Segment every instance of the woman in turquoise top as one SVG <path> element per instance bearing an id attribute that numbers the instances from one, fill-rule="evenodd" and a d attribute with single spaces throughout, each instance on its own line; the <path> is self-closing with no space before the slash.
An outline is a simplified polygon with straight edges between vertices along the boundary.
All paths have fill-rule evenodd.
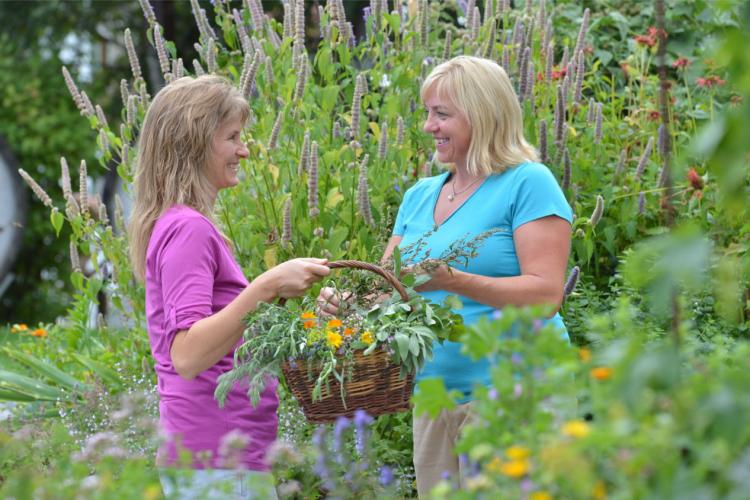
<path id="1" fill-rule="evenodd" d="M 452 243 L 467 236 L 471 238 L 491 228 L 501 229 L 483 243 L 476 258 L 450 269 L 442 267 L 431 272 L 431 279 L 418 290 L 433 301 L 441 301 L 448 295 L 458 295 L 464 306 L 459 311 L 467 325 L 508 305 L 552 304 L 556 311 L 562 303 L 564 278 L 570 247 L 572 212 L 557 182 L 547 167 L 539 163 L 537 151 L 524 139 L 521 109 L 507 73 L 493 61 L 461 55 L 437 66 L 422 84 L 421 96 L 427 112 L 424 131 L 434 137 L 437 161 L 450 166 L 448 173 L 420 180 L 405 193 L 384 258 L 390 257 L 393 249 L 413 243 L 428 231 L 435 230 L 426 242 L 432 256 L 439 256 Z M 421 498 L 447 473 L 462 483 L 463 473 L 453 448 L 461 429 L 470 414 L 472 389 L 478 384 L 490 385 L 488 361 L 474 361 L 460 353 L 460 343 L 446 342 L 434 349 L 434 356 L 416 378 L 441 377 L 448 389 L 456 389 L 464 393 L 464 403 L 432 420 L 426 415 L 414 419 L 414 460 L 418 492 Z M 556 314 L 550 320 L 565 330 L 561 318 Z M 327 301 L 336 302 L 335 298 L 323 296 Z"/>

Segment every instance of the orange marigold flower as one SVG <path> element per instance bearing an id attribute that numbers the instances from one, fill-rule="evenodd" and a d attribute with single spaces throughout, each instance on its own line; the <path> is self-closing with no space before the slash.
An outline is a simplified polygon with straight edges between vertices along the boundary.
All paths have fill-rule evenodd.
<path id="1" fill-rule="evenodd" d="M 361 337 L 361 341 L 368 345 L 372 344 L 374 342 L 374 338 L 373 334 L 369 331 L 365 331 L 362 335 Z"/>
<path id="2" fill-rule="evenodd" d="M 578 352 L 579 357 L 584 363 L 588 363 L 590 361 L 591 357 L 591 351 L 587 348 L 580 348 Z"/>
<path id="3" fill-rule="evenodd" d="M 344 330 L 343 334 L 345 337 L 349 337 L 354 334 L 355 330 L 353 328 L 347 327 Z"/>
<path id="4" fill-rule="evenodd" d="M 512 460 L 501 464 L 499 468 L 501 473 L 507 476 L 515 479 L 520 478 L 524 476 L 529 472 L 530 468 L 530 462 L 527 460 Z"/>
<path id="5" fill-rule="evenodd" d="M 564 424 L 561 430 L 562 434 L 570 437 L 577 438 L 581 438 L 585 437 L 590 433 L 590 429 L 589 425 L 585 422 L 581 420 L 573 420 Z"/>
<path id="6" fill-rule="evenodd" d="M 11 328 L 11 333 L 16 333 L 29 330 L 27 325 L 22 323 L 23 324 L 14 324 Z"/>
<path id="7" fill-rule="evenodd" d="M 302 313 L 300 317 L 305 320 L 312 319 L 316 319 L 317 317 L 314 312 L 310 311 L 304 311 L 306 312 Z"/>
<path id="8" fill-rule="evenodd" d="M 37 328 L 31 332 L 31 335 L 35 337 L 45 337 L 48 335 L 46 330 L 43 328 Z"/>
<path id="9" fill-rule="evenodd" d="M 613 371 L 613 369 L 609 367 L 596 367 L 591 369 L 590 373 L 592 377 L 598 380 L 602 381 L 611 378 Z"/>
<path id="10" fill-rule="evenodd" d="M 342 326 L 342 321 L 334 318 L 328 321 L 327 326 L 329 328 L 337 328 Z"/>
<path id="11" fill-rule="evenodd" d="M 308 320 L 303 323 L 303 327 L 306 329 L 310 329 L 314 327 L 316 325 L 315 321 L 311 320 Z"/>
<path id="12" fill-rule="evenodd" d="M 334 348 L 339 348 L 342 342 L 342 338 L 341 335 L 333 331 L 327 331 L 327 341 L 328 345 Z"/>
<path id="13" fill-rule="evenodd" d="M 508 458 L 512 460 L 524 460 L 528 458 L 530 454 L 530 450 L 526 447 L 515 445 L 517 446 L 512 446 L 506 449 L 505 453 Z"/>

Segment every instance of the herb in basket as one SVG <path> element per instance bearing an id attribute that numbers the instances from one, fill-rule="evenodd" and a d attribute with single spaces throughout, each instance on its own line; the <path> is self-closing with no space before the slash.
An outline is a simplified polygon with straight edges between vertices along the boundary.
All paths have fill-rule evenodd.
<path id="1" fill-rule="evenodd" d="M 345 383 L 351 372 L 352 360 L 359 354 L 370 355 L 380 350 L 399 367 L 401 378 L 415 374 L 432 355 L 433 343 L 457 339 L 463 330 L 462 317 L 451 310 L 461 307 L 460 301 L 452 296 L 443 304 L 436 304 L 428 301 L 413 289 L 430 277 L 408 274 L 403 277 L 403 284 L 391 276 L 397 289 L 383 301 L 373 303 L 372 297 L 379 295 L 379 290 L 370 288 L 367 297 L 346 307 L 340 317 L 319 317 L 315 308 L 315 298 L 309 296 L 283 305 L 263 303 L 244 320 L 248 326 L 244 333 L 244 343 L 235 350 L 235 367 L 220 377 L 215 395 L 221 406 L 235 381 L 247 379 L 249 384 L 248 395 L 253 405 L 257 405 L 268 376 L 281 377 L 284 365 L 294 367 L 299 363 L 307 364 L 312 386 L 312 400 L 316 401 L 329 396 L 332 379 L 338 382 L 345 407 Z M 473 257 L 482 241 L 497 230 L 483 233 L 471 240 L 462 240 L 437 259 L 428 258 L 419 263 L 422 270 L 434 265 L 449 264 Z M 419 242 L 395 253 L 392 263 L 396 275 L 400 274 L 402 263 L 412 266 L 411 259 L 420 249 Z M 350 280 L 346 282 L 346 290 L 356 290 L 362 287 Z M 334 267 L 346 267 L 355 260 L 328 264 Z M 372 279 L 364 278 L 358 282 L 373 287 Z"/>

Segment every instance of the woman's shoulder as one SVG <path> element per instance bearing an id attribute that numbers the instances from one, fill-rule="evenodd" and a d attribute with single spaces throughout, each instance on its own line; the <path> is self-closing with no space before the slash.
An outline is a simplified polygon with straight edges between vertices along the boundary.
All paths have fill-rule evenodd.
<path id="1" fill-rule="evenodd" d="M 162 213 L 162 215 L 156 221 L 153 232 L 154 235 L 187 233 L 194 234 L 200 234 L 213 236 L 217 231 L 213 223 L 204 215 L 198 211 L 190 207 L 183 205 L 174 205 Z"/>
<path id="2" fill-rule="evenodd" d="M 444 183 L 446 178 L 449 174 L 449 172 L 445 172 L 435 176 L 425 177 L 421 178 L 407 190 L 407 194 L 415 195 L 422 194 L 432 194 L 435 189 L 439 189 Z"/>
<path id="3" fill-rule="evenodd" d="M 524 179 L 529 178 L 533 179 L 538 178 L 546 178 L 553 175 L 552 173 L 546 165 L 538 162 L 527 162 L 511 167 L 503 173 L 508 173 L 509 175 L 518 179 Z"/>

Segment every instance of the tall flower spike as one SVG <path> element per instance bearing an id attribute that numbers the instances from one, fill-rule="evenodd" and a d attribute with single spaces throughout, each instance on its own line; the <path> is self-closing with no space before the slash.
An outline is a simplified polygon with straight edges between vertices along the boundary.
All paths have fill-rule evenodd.
<path id="1" fill-rule="evenodd" d="M 143 11 L 145 17 L 150 26 L 154 25 L 156 21 L 156 17 L 154 12 L 148 0 L 139 0 L 140 5 Z"/>
<path id="2" fill-rule="evenodd" d="M 115 194 L 115 207 L 114 211 L 115 219 L 115 228 L 119 231 L 124 231 L 126 224 L 124 216 L 124 210 L 121 198 L 120 198 L 119 194 Z"/>
<path id="3" fill-rule="evenodd" d="M 268 150 L 272 150 L 276 148 L 282 120 L 283 116 L 283 112 L 279 112 L 279 113 L 274 123 L 267 147 Z"/>
<path id="4" fill-rule="evenodd" d="M 510 71 L 510 50 L 508 45 L 504 43 L 502 50 L 502 66 L 508 74 Z"/>
<path id="5" fill-rule="evenodd" d="M 132 73 L 134 78 L 137 79 L 141 78 L 142 76 L 141 68 L 133 42 L 130 29 L 128 27 L 124 33 L 124 40 L 129 61 Z"/>
<path id="6" fill-rule="evenodd" d="M 666 156 L 667 150 L 667 130 L 664 124 L 662 122 L 659 126 L 658 131 L 657 148 L 659 155 L 663 157 Z"/>
<path id="7" fill-rule="evenodd" d="M 296 101 L 300 101 L 303 97 L 306 84 L 307 76 L 307 57 L 304 53 L 300 53 L 298 57 L 299 62 L 297 63 L 298 69 L 297 80 L 295 88 L 294 99 Z M 301 0 L 299 0 L 301 4 Z"/>
<path id="8" fill-rule="evenodd" d="M 574 97 L 574 101 L 578 104 L 582 101 L 582 87 L 585 69 L 584 54 L 582 50 L 580 50 L 577 55 L 576 72 L 576 81 Z"/>
<path id="9" fill-rule="evenodd" d="M 466 10 L 465 14 L 466 18 L 466 26 L 471 29 L 473 27 L 474 21 L 473 17 L 475 13 L 476 0 L 469 0 L 466 4 Z"/>
<path id="10" fill-rule="evenodd" d="M 109 226 L 109 219 L 107 211 L 107 206 L 103 203 L 99 203 L 98 206 L 98 218 L 100 222 L 104 227 Z"/>
<path id="11" fill-rule="evenodd" d="M 563 293 L 564 299 L 571 294 L 575 289 L 579 279 L 580 271 L 579 266 L 574 266 L 571 271 L 565 283 Z"/>
<path id="12" fill-rule="evenodd" d="M 193 58 L 192 62 L 194 70 L 196 76 L 200 76 L 205 74 L 205 71 L 198 60 L 194 59 Z"/>
<path id="13" fill-rule="evenodd" d="M 358 201 L 359 211 L 366 223 L 371 226 L 374 226 L 374 221 L 372 215 L 369 197 L 369 189 L 367 177 L 367 166 L 369 159 L 369 155 L 365 154 L 361 163 L 360 162 L 360 167 L 358 189 Z"/>
<path id="14" fill-rule="evenodd" d="M 79 169 L 79 201 L 81 213 L 84 214 L 88 213 L 88 180 L 86 160 L 82 160 Z"/>
<path id="15" fill-rule="evenodd" d="M 97 104 L 95 107 L 95 112 L 99 125 L 100 128 L 108 128 L 108 123 L 105 115 L 104 114 L 103 110 L 100 105 Z"/>
<path id="16" fill-rule="evenodd" d="M 493 18 L 491 21 L 487 39 L 484 52 L 484 57 L 488 59 L 492 59 L 493 53 L 495 48 L 496 32 L 496 22 Z"/>
<path id="17" fill-rule="evenodd" d="M 109 150 L 109 140 L 106 132 L 104 128 L 100 128 L 99 131 L 99 141 L 101 144 L 101 151 L 105 153 Z"/>
<path id="18" fill-rule="evenodd" d="M 61 168 L 61 181 L 63 193 L 63 196 L 66 197 L 70 194 L 72 197 L 72 185 L 71 180 L 68 163 L 64 156 L 60 158 Z"/>
<path id="19" fill-rule="evenodd" d="M 429 8 L 427 0 L 421 0 L 420 4 L 420 38 L 421 46 L 426 48 L 428 44 L 429 18 Z"/>
<path id="20" fill-rule="evenodd" d="M 378 155 L 380 159 L 385 159 L 387 152 L 387 141 L 388 139 L 387 122 L 384 120 L 381 126 L 379 142 L 378 149 Z"/>
<path id="21" fill-rule="evenodd" d="M 81 272 L 81 268 L 80 259 L 77 246 L 71 239 L 69 246 L 70 258 L 71 263 L 71 267 L 74 272 Z"/>
<path id="22" fill-rule="evenodd" d="M 77 108 L 82 112 L 84 111 L 83 101 L 80 93 L 74 81 L 67 68 L 63 65 L 62 71 L 66 85 L 75 103 Z"/>
<path id="23" fill-rule="evenodd" d="M 545 46 L 544 39 L 544 28 L 546 25 L 547 20 L 545 8 L 545 0 L 540 0 L 539 5 L 537 21 L 538 26 L 542 29 L 542 41 L 541 46 L 543 47 Z"/>
<path id="24" fill-rule="evenodd" d="M 182 59 L 183 58 L 177 58 L 177 59 L 173 61 L 172 68 L 172 72 L 174 76 L 175 79 L 183 78 L 184 74 L 184 65 Z"/>
<path id="25" fill-rule="evenodd" d="M 545 66 L 545 70 L 544 74 L 546 83 L 552 81 L 552 71 L 554 60 L 554 47 L 551 40 L 546 47 Z"/>
<path id="26" fill-rule="evenodd" d="M 298 165 L 297 176 L 300 177 L 302 173 L 308 170 L 309 160 L 310 138 L 310 133 L 307 129 L 304 135 L 303 144 L 301 149 L 299 162 Z"/>
<path id="27" fill-rule="evenodd" d="M 357 75 L 352 103 L 352 118 L 351 125 L 353 138 L 357 138 L 359 135 L 359 128 L 361 108 L 361 100 L 363 92 L 362 86 L 363 86 L 361 75 Z"/>
<path id="28" fill-rule="evenodd" d="M 81 91 L 80 94 L 82 103 L 81 114 L 87 117 L 95 116 L 95 109 L 85 91 Z"/>
<path id="29" fill-rule="evenodd" d="M 73 219 L 79 216 L 80 212 L 78 204 L 73 195 L 69 195 L 71 196 L 66 197 L 66 208 L 65 208 L 67 219 Z"/>
<path id="30" fill-rule="evenodd" d="M 541 120 L 539 127 L 539 138 L 540 156 L 542 163 L 547 163 L 549 159 L 548 155 L 548 151 L 547 124 L 546 120 Z"/>
<path id="31" fill-rule="evenodd" d="M 403 119 L 400 115 L 397 119 L 397 131 L 396 142 L 397 146 L 401 146 L 403 144 L 404 140 L 404 135 L 405 131 L 404 126 L 404 121 Z"/>
<path id="32" fill-rule="evenodd" d="M 292 234 L 292 229 L 291 212 L 292 202 L 291 198 L 287 198 L 285 202 L 283 214 L 283 220 L 281 242 L 282 247 L 287 248 L 291 242 Z"/>
<path id="33" fill-rule="evenodd" d="M 590 15 L 590 9 L 586 8 L 583 15 L 583 19 L 581 25 L 577 38 L 576 43 L 573 54 L 575 54 L 583 50 L 584 46 L 584 38 L 588 30 Z"/>
<path id="34" fill-rule="evenodd" d="M 603 214 L 604 208 L 604 200 L 601 195 L 597 195 L 595 207 L 593 211 L 589 221 L 592 226 L 596 226 L 599 222 Z"/>
<path id="35" fill-rule="evenodd" d="M 313 218 L 319 215 L 318 202 L 318 145 L 316 141 L 313 141 L 311 145 L 310 160 L 310 165 L 308 179 L 308 202 L 309 216 Z"/>
<path id="36" fill-rule="evenodd" d="M 471 38 L 472 42 L 476 42 L 478 39 L 481 20 L 480 12 L 478 7 L 474 7 L 474 13 L 472 17 L 471 32 Z"/>
<path id="37" fill-rule="evenodd" d="M 592 124 L 595 120 L 595 114 L 596 102 L 593 97 L 590 97 L 588 102 L 586 120 L 588 124 Z"/>
<path id="38" fill-rule="evenodd" d="M 445 41 L 442 57 L 443 60 L 445 61 L 449 59 L 451 54 L 451 50 L 453 38 L 453 32 L 450 28 L 446 30 Z"/>
<path id="39" fill-rule="evenodd" d="M 298 53 L 302 53 L 304 51 L 305 39 L 305 2 L 302 0 L 297 0 L 295 7 L 295 22 L 294 43 L 297 48 Z"/>
<path id="40" fill-rule="evenodd" d="M 46 207 L 50 208 L 54 207 L 51 199 L 41 186 L 23 169 L 18 169 L 19 174 L 27 184 L 32 190 L 37 197 Z"/>
<path id="41" fill-rule="evenodd" d="M 555 142 L 559 144 L 562 142 L 563 130 L 565 127 L 565 103 L 562 85 L 558 84 L 557 89 L 557 99 L 554 112 L 554 132 Z"/>
<path id="42" fill-rule="evenodd" d="M 265 61 L 265 70 L 266 82 L 266 86 L 271 86 L 274 82 L 274 75 L 273 71 L 272 60 L 270 56 L 266 56 Z"/>
<path id="43" fill-rule="evenodd" d="M 563 154 L 563 176 L 561 185 L 562 189 L 566 190 L 570 188 L 571 174 L 572 176 L 571 167 L 571 163 L 569 155 L 567 148 L 565 148 Z"/>
<path id="44" fill-rule="evenodd" d="M 597 102 L 596 105 L 595 119 L 594 140 L 595 144 L 601 144 L 602 134 L 603 110 L 603 104 Z"/>
<path id="45" fill-rule="evenodd" d="M 627 149 L 623 148 L 620 153 L 620 155 L 614 171 L 614 177 L 618 177 L 623 171 L 627 157 Z"/>
<path id="46" fill-rule="evenodd" d="M 136 97 L 132 95 L 128 97 L 126 109 L 126 119 L 128 125 L 132 125 L 135 123 L 136 115 Z"/>
<path id="47" fill-rule="evenodd" d="M 123 79 L 121 79 L 120 83 L 120 87 L 121 99 L 123 106 L 126 107 L 130 94 L 127 80 Z"/>
<path id="48" fill-rule="evenodd" d="M 534 108 L 534 102 L 532 98 L 534 89 L 535 81 L 535 70 L 534 66 L 533 61 L 529 60 L 527 68 L 527 76 L 526 95 L 526 99 L 529 99 L 532 109 Z"/>
<path id="49" fill-rule="evenodd" d="M 334 121 L 332 129 L 332 138 L 337 139 L 341 137 L 341 127 L 339 122 L 338 121 Z"/>
<path id="50" fill-rule="evenodd" d="M 485 24 L 489 21 L 492 16 L 492 10 L 493 0 L 485 0 L 484 13 L 483 23 Z"/>
<path id="51" fill-rule="evenodd" d="M 645 194 L 642 190 L 640 193 L 639 191 L 638 202 L 638 214 L 641 215 L 645 212 Z"/>
<path id="52" fill-rule="evenodd" d="M 153 31 L 154 45 L 156 49 L 162 75 L 170 72 L 170 63 L 168 54 L 161 31 L 161 26 L 157 23 L 155 23 Z"/>
<path id="53" fill-rule="evenodd" d="M 667 167 L 668 167 L 666 162 L 663 162 L 661 167 L 659 173 L 657 180 L 657 186 L 658 188 L 662 188 L 666 186 L 667 178 L 668 170 L 667 172 Z"/>
<path id="54" fill-rule="evenodd" d="M 283 34 L 284 38 L 289 38 L 293 36 L 293 22 L 294 24 L 292 8 L 288 0 L 285 1 L 283 1 Z"/>
<path id="55" fill-rule="evenodd" d="M 519 85 L 518 94 L 519 101 L 523 102 L 526 96 L 526 91 L 528 83 L 528 73 L 527 68 L 529 61 L 531 51 L 530 47 L 525 47 L 522 53 L 519 63 L 519 75 L 520 81 Z"/>
<path id="56" fill-rule="evenodd" d="M 206 52 L 206 62 L 209 73 L 215 73 L 218 69 L 216 61 L 216 46 L 215 42 L 213 38 L 209 38 L 207 45 Z"/>
<path id="57" fill-rule="evenodd" d="M 636 179 L 639 180 L 643 174 L 645 170 L 650 156 L 653 148 L 654 138 L 650 137 L 637 165 L 635 176 Z"/>

